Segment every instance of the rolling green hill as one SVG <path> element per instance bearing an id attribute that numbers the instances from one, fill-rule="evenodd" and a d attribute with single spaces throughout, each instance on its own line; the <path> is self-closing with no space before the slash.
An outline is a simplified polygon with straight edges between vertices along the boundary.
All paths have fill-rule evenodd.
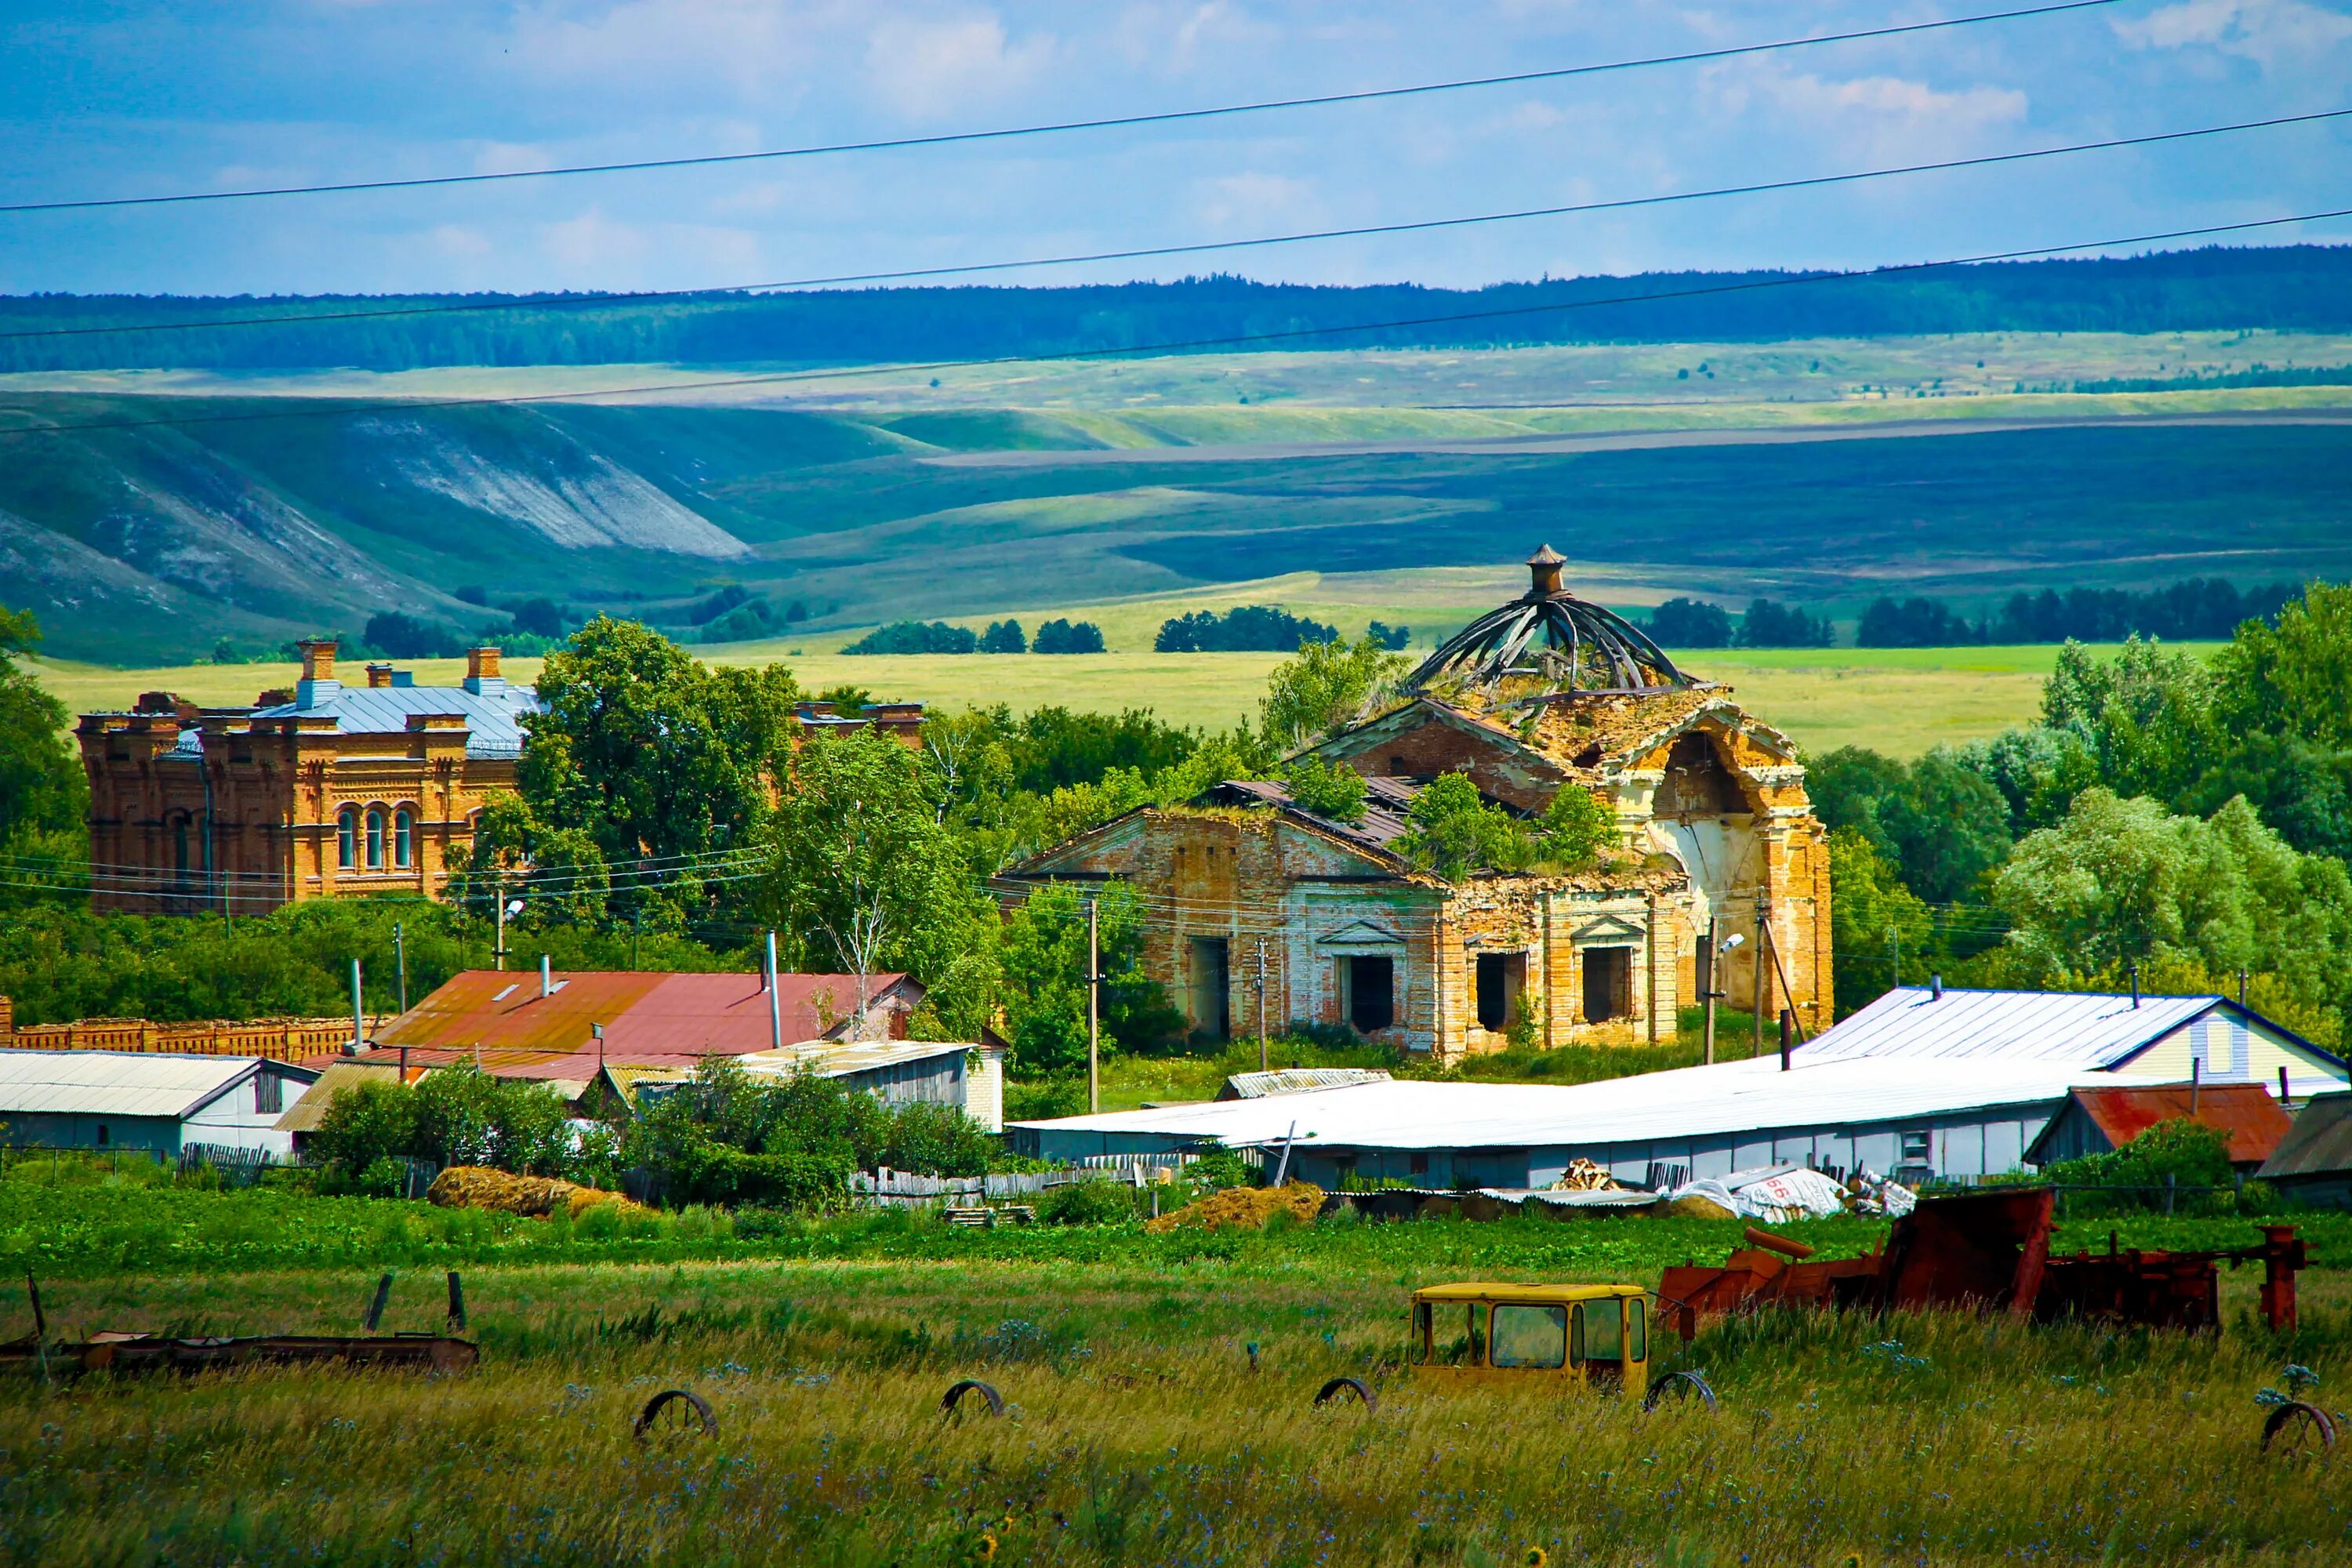
<path id="1" fill-rule="evenodd" d="M 437 399 L 573 390 L 583 372 L 561 370 L 173 380 L 172 393 L 121 390 L 122 377 L 14 378 L 0 395 L 0 602 L 35 608 L 58 657 L 143 666 L 341 629 L 394 608 L 467 637 L 504 619 L 476 602 L 552 598 L 575 616 L 603 608 L 688 636 L 808 639 L 886 619 L 1028 614 L 1196 594 L 1311 571 L 1370 615 L 1434 629 L 1493 600 L 1444 574 L 1515 562 L 1545 540 L 1572 557 L 1574 578 L 1604 602 L 1643 605 L 1674 594 L 1795 599 L 1848 617 L 1879 593 L 1929 592 L 1979 605 L 2027 587 L 2352 575 L 2352 389 L 2318 385 L 2084 395 L 2014 388 L 2246 364 L 2352 361 L 2346 339 L 2273 333 L 2064 338 L 2004 333 L 1966 338 L 1209 358 L 971 369 L 935 388 L 881 368 L 862 383 L 730 390 L 741 402 L 436 405 Z M 730 583 L 764 607 L 760 631 L 694 611 Z M 1114 650 L 1149 646 L 1150 623 L 1105 610 Z"/>

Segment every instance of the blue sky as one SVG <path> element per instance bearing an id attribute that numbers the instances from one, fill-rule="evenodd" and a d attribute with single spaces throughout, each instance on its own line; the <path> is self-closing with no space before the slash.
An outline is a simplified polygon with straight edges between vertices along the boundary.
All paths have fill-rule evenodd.
<path id="1" fill-rule="evenodd" d="M 1176 127 L 678 172 L 89 214 L 0 215 L 0 291 L 244 292 L 718 286 L 844 271 L 960 263 L 1637 195 L 2352 106 L 2352 0 L 2137 0 L 2100 10 L 1704 65 Z M 519 5 L 362 0 L 61 5 L 9 0 L 0 17 L 0 202 L 482 171 L 920 133 L 1522 70 L 2003 8 L 1998 0 L 1773 0 L 1698 5 L 1590 0 L 1357 1 L 1112 0 L 989 6 L 950 0 L 548 0 Z M 1298 281 L 1472 284 L 1505 278 L 1692 267 L 1870 265 L 2352 205 L 2352 131 L 2341 122 L 2026 165 L 1425 236 L 1347 240 L 1159 265 L 1135 262 L 1018 275 L 1040 283 L 1227 269 Z M 2352 237 L 2343 220 L 2299 237 Z"/>

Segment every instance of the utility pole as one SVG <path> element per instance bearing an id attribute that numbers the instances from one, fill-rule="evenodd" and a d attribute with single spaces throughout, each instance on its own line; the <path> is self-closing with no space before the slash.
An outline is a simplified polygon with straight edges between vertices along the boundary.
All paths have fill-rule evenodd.
<path id="1" fill-rule="evenodd" d="M 1768 1001 L 1768 978 L 1765 967 L 1766 922 L 1769 917 L 1769 907 L 1765 894 L 1759 888 L 1756 901 L 1757 949 L 1751 958 L 1755 966 L 1752 1057 L 1760 1057 L 1763 1036 L 1762 1024 Z"/>
<path id="2" fill-rule="evenodd" d="M 642 906 L 633 910 L 631 915 L 632 935 L 630 969 L 634 972 L 639 968 L 639 943 L 641 932 Z"/>
<path id="3" fill-rule="evenodd" d="M 406 995 L 404 923 L 396 921 L 394 927 L 397 985 L 398 1010 L 402 1015 L 407 1011 Z"/>
<path id="4" fill-rule="evenodd" d="M 1890 990 L 1900 986 L 1900 952 L 1899 931 L 1891 925 L 1886 931 L 1890 952 Z"/>
<path id="5" fill-rule="evenodd" d="M 1706 960 L 1700 978 L 1703 1010 L 1704 1064 L 1713 1065 L 1716 1060 L 1717 1005 L 1723 993 L 1717 985 L 1720 952 L 1719 941 L 1719 922 L 1711 915 L 1707 932 Z"/>
<path id="6" fill-rule="evenodd" d="M 1258 1072 L 1265 1072 L 1265 937 L 1258 938 Z"/>
<path id="7" fill-rule="evenodd" d="M 358 1055 L 364 1047 L 363 1008 L 363 994 L 361 961 L 355 957 L 351 962 L 351 983 L 353 1032 L 350 1054 Z"/>
<path id="8" fill-rule="evenodd" d="M 1087 955 L 1088 1103 L 1090 1114 L 1099 1112 L 1099 1003 L 1098 900 L 1090 895 L 1087 900 Z"/>
<path id="9" fill-rule="evenodd" d="M 507 950 L 504 932 L 506 902 L 503 888 L 503 879 L 499 879 L 494 885 L 495 923 L 494 970 L 503 972 Z"/>

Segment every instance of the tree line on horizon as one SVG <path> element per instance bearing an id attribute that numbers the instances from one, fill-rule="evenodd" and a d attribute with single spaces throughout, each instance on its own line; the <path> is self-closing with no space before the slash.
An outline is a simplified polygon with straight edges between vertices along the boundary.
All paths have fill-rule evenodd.
<path id="1" fill-rule="evenodd" d="M 2305 592 L 2295 584 L 2283 582 L 2241 589 L 2224 578 L 2188 579 L 2142 593 L 2083 586 L 2014 593 L 2000 606 L 1973 620 L 1947 600 L 1923 595 L 1876 597 L 1866 605 L 1856 625 L 1853 647 L 1912 648 L 2121 641 L 2136 637 L 2172 641 L 2226 640 L 2246 621 L 2274 622 L 2282 608 Z M 1837 631 L 1827 615 L 1763 598 L 1753 600 L 1741 616 L 1712 602 L 1680 596 L 1661 603 L 1641 626 L 1665 648 L 1805 648 L 1836 647 Z"/>
<path id="2" fill-rule="evenodd" d="M 31 295 L 0 298 L 0 324 L 16 331 L 102 328 L 284 313 L 289 322 L 213 331 L 0 340 L 0 372 L 148 367 L 289 369 L 336 366 L 390 371 L 453 364 L 847 363 L 1147 349 L 1154 343 L 1328 330 L 1329 337 L 1286 341 L 1283 348 L 1447 348 L 1602 342 L 1695 342 L 2018 331 L 2140 333 L 2204 330 L 2352 331 L 2352 247 L 2210 247 L 2134 257 L 2004 262 L 1696 295 L 1689 291 L 1801 279 L 1798 271 L 1685 272 L 1503 282 L 1468 290 L 1408 285 L 1322 286 L 1257 283 L 1234 275 L 1078 287 L 912 287 L 757 294 L 709 293 L 653 301 L 603 300 L 593 294 L 215 297 Z M 303 315 L 468 303 L 499 305 L 495 310 L 366 321 L 302 321 Z M 1422 320 L 1451 312 L 1490 317 L 1451 323 Z M 1417 321 L 1414 326 L 1343 330 L 1391 319 Z"/>

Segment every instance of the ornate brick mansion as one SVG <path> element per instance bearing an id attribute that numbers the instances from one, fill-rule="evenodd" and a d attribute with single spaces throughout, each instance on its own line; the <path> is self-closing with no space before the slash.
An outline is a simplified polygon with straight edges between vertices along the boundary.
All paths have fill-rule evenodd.
<path id="1" fill-rule="evenodd" d="M 451 850 L 470 844 L 479 811 L 513 785 L 523 737 L 519 719 L 539 707 L 531 692 L 501 678 L 498 647 L 474 648 L 461 686 L 423 687 L 388 664 L 368 664 L 363 687 L 338 680 L 334 641 L 301 643 L 302 676 L 293 690 L 263 691 L 253 707 L 203 709 L 163 692 L 145 693 L 132 710 L 82 715 L 77 731 L 89 782 L 94 906 L 134 912 L 183 912 L 210 908 L 251 914 L 302 899 L 387 892 L 431 895 L 443 884 Z"/>

